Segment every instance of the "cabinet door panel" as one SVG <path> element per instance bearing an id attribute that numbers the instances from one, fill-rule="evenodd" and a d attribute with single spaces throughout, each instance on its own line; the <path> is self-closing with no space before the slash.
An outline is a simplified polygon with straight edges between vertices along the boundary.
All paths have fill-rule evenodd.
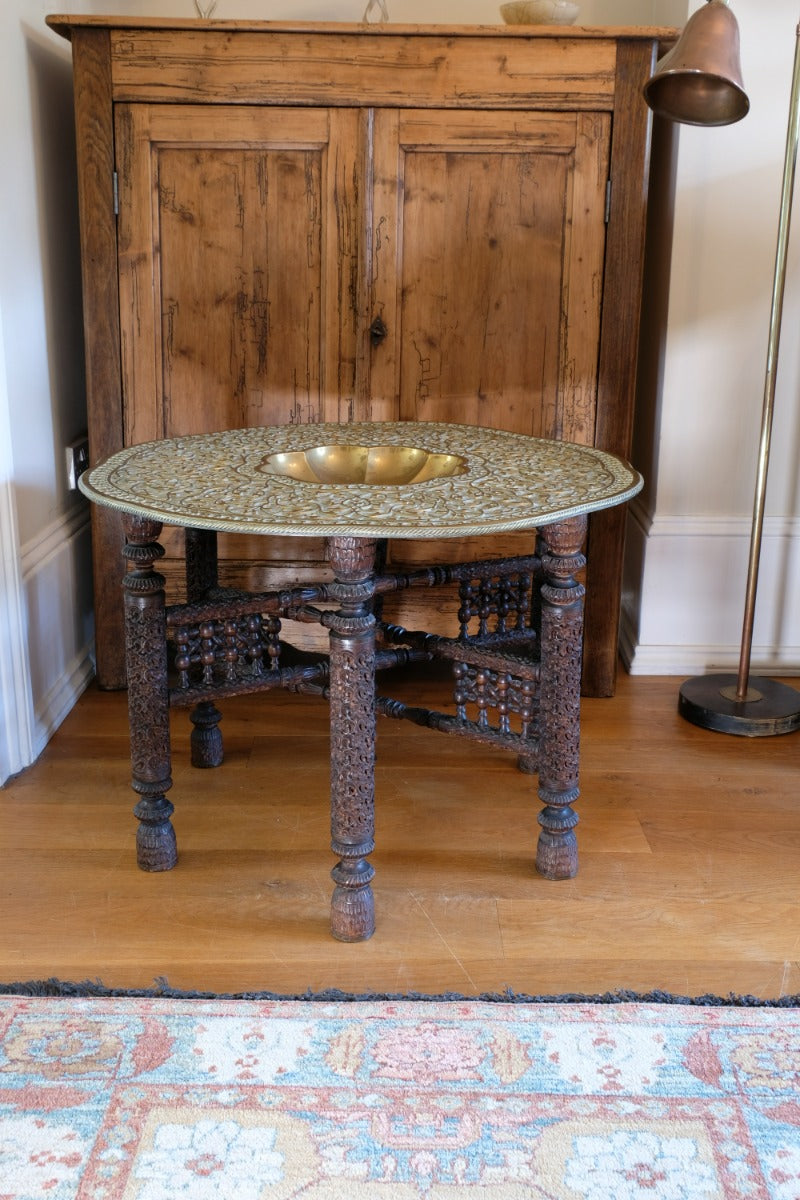
<path id="1" fill-rule="evenodd" d="M 373 353 L 372 394 L 403 419 L 453 420 L 590 443 L 593 439 L 605 235 L 604 196 L 608 174 L 609 118 L 601 114 L 524 114 L 432 112 L 410 115 L 379 112 L 375 130 L 376 186 L 373 238 L 372 308 L 389 326 L 389 338 Z"/>
<path id="2" fill-rule="evenodd" d="M 605 237 L 605 193 L 609 169 L 610 119 L 603 113 L 469 113 L 430 111 L 422 113 L 379 112 L 375 122 L 375 199 L 373 219 L 372 312 L 381 315 L 390 333 L 371 358 L 371 394 L 379 416 L 467 423 L 591 444 L 594 440 Z M 486 541 L 392 543 L 391 559 L 396 565 L 485 555 Z M 425 611 L 425 598 L 414 598 L 420 613 L 409 612 L 411 597 L 398 599 L 397 620 L 438 627 L 439 616 Z M 493 551 L 519 553 L 530 551 L 530 535 L 499 538 Z"/>
<path id="3" fill-rule="evenodd" d="M 120 184 L 119 257 L 125 443 L 246 426 L 345 419 L 353 415 L 359 270 L 360 216 L 353 178 L 361 117 L 355 110 L 295 110 L 192 106 L 122 105 L 117 107 L 116 127 Z M 260 587 L 299 576 L 292 563 L 321 559 L 321 542 L 300 540 L 221 538 L 221 571 L 225 580 Z M 275 571 L 265 574 L 258 560 L 275 561 Z"/>

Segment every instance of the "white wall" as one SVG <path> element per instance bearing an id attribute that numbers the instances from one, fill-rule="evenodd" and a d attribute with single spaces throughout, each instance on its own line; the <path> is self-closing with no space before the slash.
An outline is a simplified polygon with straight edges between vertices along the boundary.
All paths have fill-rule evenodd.
<path id="1" fill-rule="evenodd" d="M 4 356 L 0 353 L 0 651 L 0 783 L 30 762 L 32 742 L 32 716 L 29 666 L 25 649 L 27 644 L 15 497 L 13 484 L 14 472 L 9 417 L 8 394 Z M 0 308 L 0 348 L 3 344 L 2 312 Z"/>
<path id="2" fill-rule="evenodd" d="M 655 422 L 640 420 L 634 454 L 649 483 L 630 520 L 623 628 L 623 648 L 632 672 L 686 674 L 735 667 L 739 656 L 763 396 L 782 173 L 797 19 L 797 0 L 735 0 L 741 33 L 743 77 L 752 105 L 747 118 L 724 129 L 681 128 L 668 329 L 663 389 Z M 800 247 L 790 242 L 782 343 L 778 366 L 774 426 L 753 645 L 753 669 L 776 673 L 800 673 L 800 500 L 797 477 L 800 436 L 798 321 L 800 302 Z"/>
<path id="3" fill-rule="evenodd" d="M 39 0 L 5 0 L 0 10 L 0 133 L 0 312 L 3 318 L 0 333 L 0 438 L 4 443 L 0 459 L 0 587 L 0 695 L 4 728 L 0 752 L 0 781 L 35 758 L 91 676 L 92 617 L 89 581 L 89 534 L 87 505 L 66 490 L 63 446 L 85 428 L 85 416 L 70 59 L 67 45 L 59 44 L 44 27 L 45 5 Z"/>

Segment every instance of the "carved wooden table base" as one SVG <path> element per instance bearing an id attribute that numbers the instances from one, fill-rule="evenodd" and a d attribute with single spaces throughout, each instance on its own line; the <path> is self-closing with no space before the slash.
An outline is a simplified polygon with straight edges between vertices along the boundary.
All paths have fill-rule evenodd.
<path id="1" fill-rule="evenodd" d="M 623 461 L 589 448 L 461 426 L 378 424 L 242 430 L 131 447 L 81 478 L 81 488 L 94 500 L 122 510 L 126 535 L 124 591 L 133 787 L 138 796 L 138 864 L 147 871 L 169 870 L 178 861 L 171 805 L 170 706 L 191 708 L 193 765 L 216 768 L 224 759 L 218 702 L 226 696 L 279 688 L 323 694 L 330 703 L 331 841 L 334 856 L 331 930 L 340 941 L 362 941 L 373 933 L 374 772 L 376 713 L 516 751 L 520 769 L 537 774 L 542 811 L 535 867 L 549 879 L 571 878 L 577 871 L 576 813 L 584 591 L 579 581 L 588 512 L 620 503 L 638 491 L 642 481 Z M 324 534 L 334 580 L 268 593 L 246 594 L 217 586 L 216 530 L 297 536 Z M 381 551 L 385 537 L 451 537 L 536 527 L 538 547 L 530 556 L 433 566 L 404 574 L 385 571 Z M 371 457 L 397 465 L 458 461 L 455 472 L 411 484 L 328 483 L 285 477 L 285 462 L 312 458 L 317 444 L 376 447 Z M 385 624 L 379 598 L 395 589 L 455 584 L 460 588 L 459 637 L 447 638 Z M 453 664 L 455 713 L 436 712 L 376 694 L 376 674 L 386 667 L 445 659 Z M 186 604 L 166 605 L 163 575 L 158 572 L 162 521 L 186 527 Z M 329 631 L 329 654 L 314 661 L 284 665 L 283 620 L 316 621 Z"/>
<path id="2" fill-rule="evenodd" d="M 192 763 L 199 767 L 220 766 L 223 758 L 219 711 L 213 701 L 226 694 L 282 687 L 319 690 L 323 678 L 330 705 L 331 849 L 339 860 L 332 872 L 331 931 L 340 941 L 362 941 L 374 933 L 373 869 L 367 858 L 374 848 L 374 773 L 376 722 L 376 620 L 373 610 L 377 587 L 396 577 L 375 575 L 377 540 L 344 536 L 326 539 L 334 581 L 315 590 L 339 607 L 317 612 L 330 632 L 327 664 L 281 671 L 276 662 L 247 681 L 215 675 L 215 664 L 233 653 L 219 649 L 218 627 L 236 628 L 225 607 L 242 608 L 241 595 L 226 601 L 220 589 L 203 592 L 191 605 L 166 607 L 163 576 L 154 569 L 161 555 L 159 523 L 128 514 L 124 518 L 127 541 L 124 556 L 133 567 L 124 578 L 133 789 L 139 794 L 137 851 L 139 867 L 149 871 L 170 870 L 177 861 L 176 837 L 170 819 L 174 807 L 165 796 L 171 785 L 169 705 L 193 703 Z M 494 668 L 502 698 L 479 701 L 480 719 L 453 718 L 382 698 L 381 712 L 518 749 L 521 769 L 538 772 L 542 809 L 535 867 L 549 879 L 571 878 L 577 871 L 576 816 L 572 806 L 578 797 L 579 721 L 584 589 L 575 577 L 585 563 L 581 550 L 586 530 L 585 515 L 540 530 L 540 556 L 533 560 L 508 560 L 425 569 L 425 580 L 403 577 L 403 585 L 448 583 L 454 575 L 490 570 L 503 582 L 520 563 L 537 562 L 541 573 L 532 608 L 540 614 L 534 630 L 524 624 L 531 593 L 526 589 L 516 615 L 522 627 L 521 645 L 535 647 L 527 675 L 538 680 L 538 707 L 533 686 L 528 689 L 527 727 L 521 735 L 510 733 L 508 692 L 526 660 L 509 659 L 497 634 L 458 641 L 381 625 L 392 644 L 425 644 L 417 656 L 425 663 L 436 657 L 450 658 L 460 667 L 467 658 L 485 666 L 475 677 L 480 681 Z M 179 647 L 189 622 L 195 620 L 199 645 L 193 659 L 203 683 L 170 689 L 168 677 L 168 633 L 174 630 Z M 258 595 L 256 606 L 294 612 L 295 594 Z M 197 567 L 197 540 L 214 552 L 209 537 L 190 530 L 189 577 Z M 407 661 L 408 650 L 384 651 L 385 666 Z M 494 705 L 501 722 L 492 728 L 486 713 Z M 174 663 L 179 670 L 189 666 L 178 653 Z M 456 700 L 462 674 L 456 669 Z"/>

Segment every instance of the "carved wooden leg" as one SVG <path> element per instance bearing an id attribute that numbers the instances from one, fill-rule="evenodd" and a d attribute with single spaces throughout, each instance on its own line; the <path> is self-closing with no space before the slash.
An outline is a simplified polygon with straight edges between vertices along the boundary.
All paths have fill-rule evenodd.
<path id="1" fill-rule="evenodd" d="M 218 582 L 218 568 L 217 535 L 216 531 L 186 528 L 184 532 L 186 593 L 188 604 L 200 602 L 211 588 L 216 587 Z M 190 718 L 193 725 L 190 741 L 192 766 L 199 768 L 220 767 L 224 758 L 222 734 L 218 727 L 223 715 L 211 701 L 201 701 L 191 713 Z"/>
<path id="2" fill-rule="evenodd" d="M 330 733 L 332 851 L 341 858 L 331 873 L 335 883 L 331 909 L 331 932 L 336 939 L 351 942 L 368 939 L 374 931 L 374 903 L 370 882 L 375 872 L 366 857 L 374 847 L 375 661 L 375 618 L 371 610 L 374 587 L 375 541 L 338 536 L 328 540 L 328 555 L 336 578 L 330 592 L 340 605 L 339 611 L 330 617 Z"/>
<path id="3" fill-rule="evenodd" d="M 538 563 L 531 580 L 530 607 L 530 626 L 536 637 L 537 651 L 541 644 L 541 591 L 543 580 L 541 557 L 545 549 L 541 534 L 537 532 L 535 551 Z M 522 773 L 537 774 L 539 769 L 538 748 L 533 754 L 520 753 L 517 760 L 517 767 Z M 538 703 L 533 683 L 522 688 L 526 700 L 526 708 L 533 732 L 538 729 L 538 720 L 532 720 Z"/>
<path id="4" fill-rule="evenodd" d="M 142 869 L 150 871 L 168 870 L 175 865 L 177 858 L 175 834 L 170 819 L 173 809 L 165 794 L 172 785 L 171 776 L 164 577 L 153 569 L 153 563 L 165 553 L 156 540 L 162 528 L 160 523 L 125 514 L 124 525 L 127 541 L 123 554 L 133 568 L 123 579 L 132 773 L 132 787 L 141 798 L 134 810 L 140 822 L 137 834 L 137 861 Z"/>
<path id="5" fill-rule="evenodd" d="M 572 878 L 577 872 L 577 841 L 574 831 L 579 819 L 571 807 L 579 795 L 578 780 L 580 726 L 580 699 L 584 587 L 573 578 L 585 563 L 581 550 L 586 530 L 586 517 L 576 517 L 544 529 L 543 582 L 541 590 L 541 643 L 539 795 L 545 806 L 539 817 L 542 828 L 538 843 L 536 865 L 541 874 L 550 879 Z"/>

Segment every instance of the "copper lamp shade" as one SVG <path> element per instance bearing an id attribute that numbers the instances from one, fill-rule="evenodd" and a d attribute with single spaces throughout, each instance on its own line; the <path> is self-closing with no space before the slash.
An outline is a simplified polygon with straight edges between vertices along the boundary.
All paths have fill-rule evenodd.
<path id="1" fill-rule="evenodd" d="M 681 123 L 705 126 L 719 126 L 733 123 L 744 117 L 749 109 L 749 100 L 743 88 L 739 52 L 739 31 L 735 16 L 723 0 L 710 0 L 707 4 L 691 16 L 675 46 L 659 62 L 654 73 L 644 86 L 644 96 L 649 106 L 660 115 Z"/>

